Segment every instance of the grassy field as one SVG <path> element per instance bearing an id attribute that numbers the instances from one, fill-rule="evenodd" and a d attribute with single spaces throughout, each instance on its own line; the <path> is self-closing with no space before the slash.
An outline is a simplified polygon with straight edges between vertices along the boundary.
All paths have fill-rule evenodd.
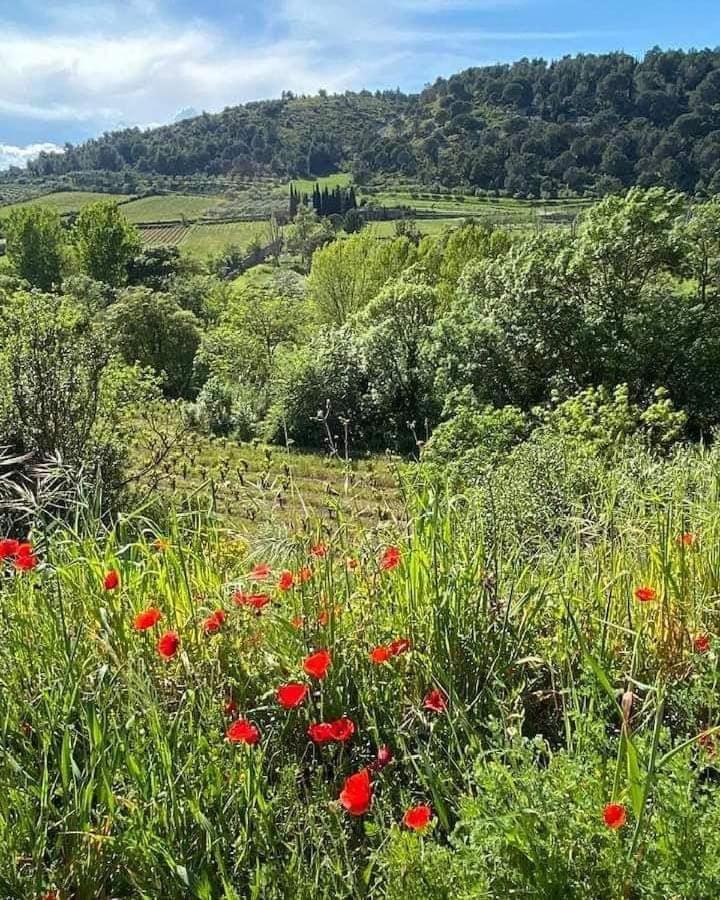
<path id="1" fill-rule="evenodd" d="M 138 224 L 145 222 L 156 222 L 180 220 L 184 217 L 193 220 L 201 217 L 209 210 L 221 203 L 223 198 L 219 196 L 207 196 L 180 194 L 144 197 L 123 205 L 122 209 L 123 213 L 131 223 Z"/>
<path id="2" fill-rule="evenodd" d="M 180 244 L 183 251 L 196 257 L 204 257 L 222 252 L 227 246 L 232 245 L 244 249 L 256 238 L 262 239 L 268 226 L 265 221 L 252 222 L 225 223 L 211 224 L 195 224 L 184 236 Z"/>
<path id="3" fill-rule="evenodd" d="M 12 210 L 29 206 L 41 205 L 54 209 L 62 215 L 78 211 L 88 204 L 103 200 L 123 201 L 128 199 L 128 195 L 81 191 L 63 191 L 45 195 L 34 199 L 15 204 L 0 207 L 0 219 L 8 216 Z"/>

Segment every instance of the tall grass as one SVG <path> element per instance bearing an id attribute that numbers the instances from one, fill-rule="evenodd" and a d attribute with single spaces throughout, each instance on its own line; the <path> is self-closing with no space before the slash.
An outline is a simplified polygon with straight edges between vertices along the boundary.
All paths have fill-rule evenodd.
<path id="1" fill-rule="evenodd" d="M 0 894 L 32 898 L 54 888 L 61 897 L 306 897 L 383 896 L 393 879 L 387 855 L 399 839 L 403 810 L 418 802 L 433 807 L 431 836 L 407 835 L 417 846 L 444 845 L 482 779 L 508 779 L 503 795 L 521 791 L 514 761 L 529 740 L 542 747 L 543 766 L 557 752 L 575 760 L 596 759 L 595 791 L 628 808 L 627 839 L 618 845 L 627 891 L 642 870 L 646 837 L 653 827 L 655 784 L 677 760 L 698 752 L 697 736 L 718 723 L 717 656 L 720 509 L 715 453 L 698 450 L 662 462 L 630 450 L 616 465 L 557 459 L 554 475 L 537 459 L 520 457 L 473 492 L 457 493 L 421 479 L 403 486 L 412 530 L 396 539 L 402 556 L 397 569 L 382 570 L 383 543 L 337 521 L 330 532 L 289 536 L 268 560 L 206 515 L 168 513 L 161 532 L 141 514 L 128 514 L 108 528 L 87 514 L 69 524 L 49 521 L 32 535 L 41 565 L 20 574 L 6 561 L 0 610 Z M 381 745 L 391 746 L 395 761 L 373 774 L 373 805 L 364 817 L 351 817 L 337 801 L 345 777 L 373 763 Z M 233 591 L 248 588 L 251 566 L 266 561 L 272 566 L 271 603 L 260 612 L 232 603 Z M 310 722 L 352 717 L 357 733 L 346 743 L 315 746 L 305 734 Z M 226 739 L 229 701 L 262 732 L 257 746 L 234 745 Z M 280 708 L 274 690 L 287 681 L 304 681 L 311 689 L 308 701 L 295 711 Z M 318 647 L 330 649 L 333 663 L 323 681 L 305 675 L 301 662 Z M 397 638 L 409 638 L 412 650 L 381 665 L 371 663 L 368 652 Z M 312 578 L 283 593 L 276 586 L 278 572 L 312 567 Z M 180 652 L 167 661 L 155 649 L 159 634 L 171 628 L 181 636 Z M 133 629 L 133 616 L 151 606 L 162 610 L 163 620 L 149 633 Z M 423 699 L 434 688 L 448 698 L 445 712 L 426 710 Z M 227 613 L 219 633 L 207 635 L 202 624 L 219 607 Z M 600 805 L 587 828 L 608 841 Z M 638 603 L 633 591 L 644 584 L 658 591 L 653 602 Z M 120 588 L 105 591 L 102 578 L 110 569 L 120 572 Z M 699 634 L 710 635 L 710 651 L 699 653 L 692 642 Z M 569 793 L 557 815 L 569 815 L 576 799 Z M 310 550 L 321 539 L 329 550 L 323 558 Z"/>

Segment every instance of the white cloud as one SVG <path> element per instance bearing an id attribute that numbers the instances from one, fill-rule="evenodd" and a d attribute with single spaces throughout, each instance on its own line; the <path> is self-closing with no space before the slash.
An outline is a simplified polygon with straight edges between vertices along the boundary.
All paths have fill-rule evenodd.
<path id="1" fill-rule="evenodd" d="M 17 166 L 22 167 L 28 162 L 36 158 L 42 152 L 62 152 L 63 148 L 58 145 L 48 142 L 44 143 L 37 143 L 22 147 L 5 144 L 0 144 L 0 170 L 6 169 L 12 166 Z"/>

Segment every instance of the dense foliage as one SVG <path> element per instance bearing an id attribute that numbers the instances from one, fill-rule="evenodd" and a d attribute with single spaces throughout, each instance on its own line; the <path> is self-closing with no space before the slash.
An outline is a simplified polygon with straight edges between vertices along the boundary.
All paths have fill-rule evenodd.
<path id="1" fill-rule="evenodd" d="M 425 183 L 534 197 L 613 192 L 634 185 L 661 185 L 703 195 L 720 191 L 720 54 L 717 50 L 679 51 L 653 49 L 640 60 L 623 53 L 567 57 L 551 62 L 524 59 L 513 64 L 473 68 L 434 83 L 416 96 L 387 91 L 296 97 L 288 93 L 278 100 L 252 103 L 151 130 L 130 129 L 110 134 L 56 155 L 44 154 L 29 166 L 31 171 L 49 178 L 76 171 L 128 172 L 165 175 L 208 174 L 314 176 L 349 168 L 360 182 L 379 173 L 407 176 Z"/>

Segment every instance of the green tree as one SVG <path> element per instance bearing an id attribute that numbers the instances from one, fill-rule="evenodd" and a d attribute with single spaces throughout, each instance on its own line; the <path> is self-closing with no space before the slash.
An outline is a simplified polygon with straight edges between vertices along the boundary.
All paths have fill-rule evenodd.
<path id="1" fill-rule="evenodd" d="M 44 291 L 60 287 L 66 255 L 66 237 L 60 217 L 56 210 L 38 205 L 18 209 L 12 212 L 7 222 L 7 242 L 6 251 L 13 271 L 32 286 Z"/>
<path id="2" fill-rule="evenodd" d="M 80 212 L 75 227 L 75 238 L 78 254 L 83 271 L 96 280 L 115 286 L 123 285 L 128 279 L 128 268 L 132 260 L 140 250 L 141 242 L 137 229 L 130 225 L 115 203 L 108 201 L 101 201 L 87 206 Z"/>

